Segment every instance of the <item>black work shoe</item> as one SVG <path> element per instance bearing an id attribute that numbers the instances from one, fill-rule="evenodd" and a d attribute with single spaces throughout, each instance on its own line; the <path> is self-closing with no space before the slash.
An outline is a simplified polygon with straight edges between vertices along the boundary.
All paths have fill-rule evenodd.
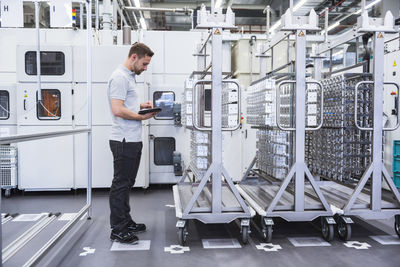
<path id="1" fill-rule="evenodd" d="M 146 227 L 145 224 L 132 222 L 128 224 L 127 228 L 128 230 L 133 232 L 136 233 L 141 233 L 146 231 Z"/>
<path id="2" fill-rule="evenodd" d="M 113 231 L 111 233 L 110 238 L 112 241 L 116 241 L 121 243 L 136 244 L 140 241 L 139 240 L 138 238 L 132 231 L 128 230 L 124 230 L 124 231 L 117 232 Z"/>

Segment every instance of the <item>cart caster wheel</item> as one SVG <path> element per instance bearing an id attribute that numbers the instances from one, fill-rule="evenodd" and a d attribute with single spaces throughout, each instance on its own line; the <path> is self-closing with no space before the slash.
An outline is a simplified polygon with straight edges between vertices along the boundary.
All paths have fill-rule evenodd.
<path id="1" fill-rule="evenodd" d="M 400 215 L 396 215 L 395 218 L 395 222 L 394 227 L 396 232 L 400 239 Z"/>
<path id="2" fill-rule="evenodd" d="M 339 217 L 338 222 L 337 230 L 339 238 L 343 240 L 343 241 L 347 241 L 350 240 L 352 233 L 352 231 L 351 224 L 346 223 L 343 218 L 344 217 Z"/>
<path id="3" fill-rule="evenodd" d="M 328 224 L 328 222 L 324 219 L 326 218 L 322 218 L 322 224 L 321 231 L 323 238 L 327 241 L 332 241 L 334 236 L 334 225 L 332 224 Z"/>
<path id="4" fill-rule="evenodd" d="M 242 241 L 245 245 L 246 244 L 248 243 L 249 227 L 249 226 L 242 226 L 241 232 L 242 236 Z"/>
<path id="5" fill-rule="evenodd" d="M 179 245 L 184 246 L 186 242 L 188 233 L 186 230 L 186 228 L 178 228 L 178 239 Z"/>
<path id="6" fill-rule="evenodd" d="M 6 189 L 5 192 L 5 197 L 8 198 L 11 196 L 11 190 L 10 189 Z"/>
<path id="7" fill-rule="evenodd" d="M 266 225 L 264 229 L 263 230 L 263 237 L 265 241 L 265 242 L 270 243 L 271 243 L 272 239 L 272 231 L 273 233 L 272 225 Z"/>

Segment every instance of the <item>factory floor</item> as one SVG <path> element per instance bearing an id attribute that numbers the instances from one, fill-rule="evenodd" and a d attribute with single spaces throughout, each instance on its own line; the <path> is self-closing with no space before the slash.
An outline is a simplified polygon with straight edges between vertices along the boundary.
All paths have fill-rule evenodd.
<path id="1" fill-rule="evenodd" d="M 108 194 L 108 190 L 93 190 L 93 212 L 90 227 L 77 241 L 59 266 L 168 266 L 231 266 L 326 266 L 399 266 L 400 258 L 400 238 L 394 237 L 393 220 L 364 222 L 356 219 L 351 240 L 347 245 L 336 236 L 332 242 L 327 243 L 320 239 L 320 231 L 318 221 L 307 223 L 290 223 L 280 220 L 275 221 L 272 244 L 264 246 L 261 235 L 253 225 L 248 244 L 243 245 L 237 221 L 224 225 L 206 225 L 196 221 L 190 221 L 188 239 L 185 248 L 174 247 L 178 244 L 177 238 L 176 221 L 172 190 L 171 186 L 152 186 L 147 189 L 133 189 L 130 197 L 133 218 L 138 222 L 144 222 L 149 230 L 138 235 L 140 240 L 139 244 L 121 246 L 110 241 Z M 43 231 L 2 266 L 22 266 L 41 245 L 36 244 L 44 243 L 62 227 L 67 221 L 58 220 L 65 214 L 77 212 L 86 203 L 86 193 L 80 192 L 35 192 L 17 193 L 8 198 L 2 198 L 1 213 L 37 214 L 44 212 L 61 212 L 61 216 L 56 219 Z M 36 222 L 19 221 L 15 219 L 2 225 L 2 233 L 3 249 Z"/>

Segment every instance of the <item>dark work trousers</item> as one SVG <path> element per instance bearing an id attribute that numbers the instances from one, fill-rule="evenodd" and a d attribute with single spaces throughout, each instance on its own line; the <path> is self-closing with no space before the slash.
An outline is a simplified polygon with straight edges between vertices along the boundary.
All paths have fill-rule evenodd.
<path id="1" fill-rule="evenodd" d="M 125 142 L 125 138 L 122 142 L 110 140 L 110 146 L 113 156 L 114 176 L 110 190 L 109 201 L 111 214 L 110 215 L 110 219 L 111 229 L 117 232 L 122 231 L 132 220 L 130 215 L 129 194 L 132 187 L 134 185 L 140 163 L 142 147 L 143 147 L 142 142 Z"/>

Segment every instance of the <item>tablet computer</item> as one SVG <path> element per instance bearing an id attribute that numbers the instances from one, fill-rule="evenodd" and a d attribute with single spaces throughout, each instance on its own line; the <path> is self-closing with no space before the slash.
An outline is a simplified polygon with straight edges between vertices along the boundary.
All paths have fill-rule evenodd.
<path id="1" fill-rule="evenodd" d="M 163 109 L 159 108 L 152 108 L 148 109 L 143 109 L 139 110 L 138 114 L 142 114 L 141 115 L 154 112 L 159 112 Z"/>

